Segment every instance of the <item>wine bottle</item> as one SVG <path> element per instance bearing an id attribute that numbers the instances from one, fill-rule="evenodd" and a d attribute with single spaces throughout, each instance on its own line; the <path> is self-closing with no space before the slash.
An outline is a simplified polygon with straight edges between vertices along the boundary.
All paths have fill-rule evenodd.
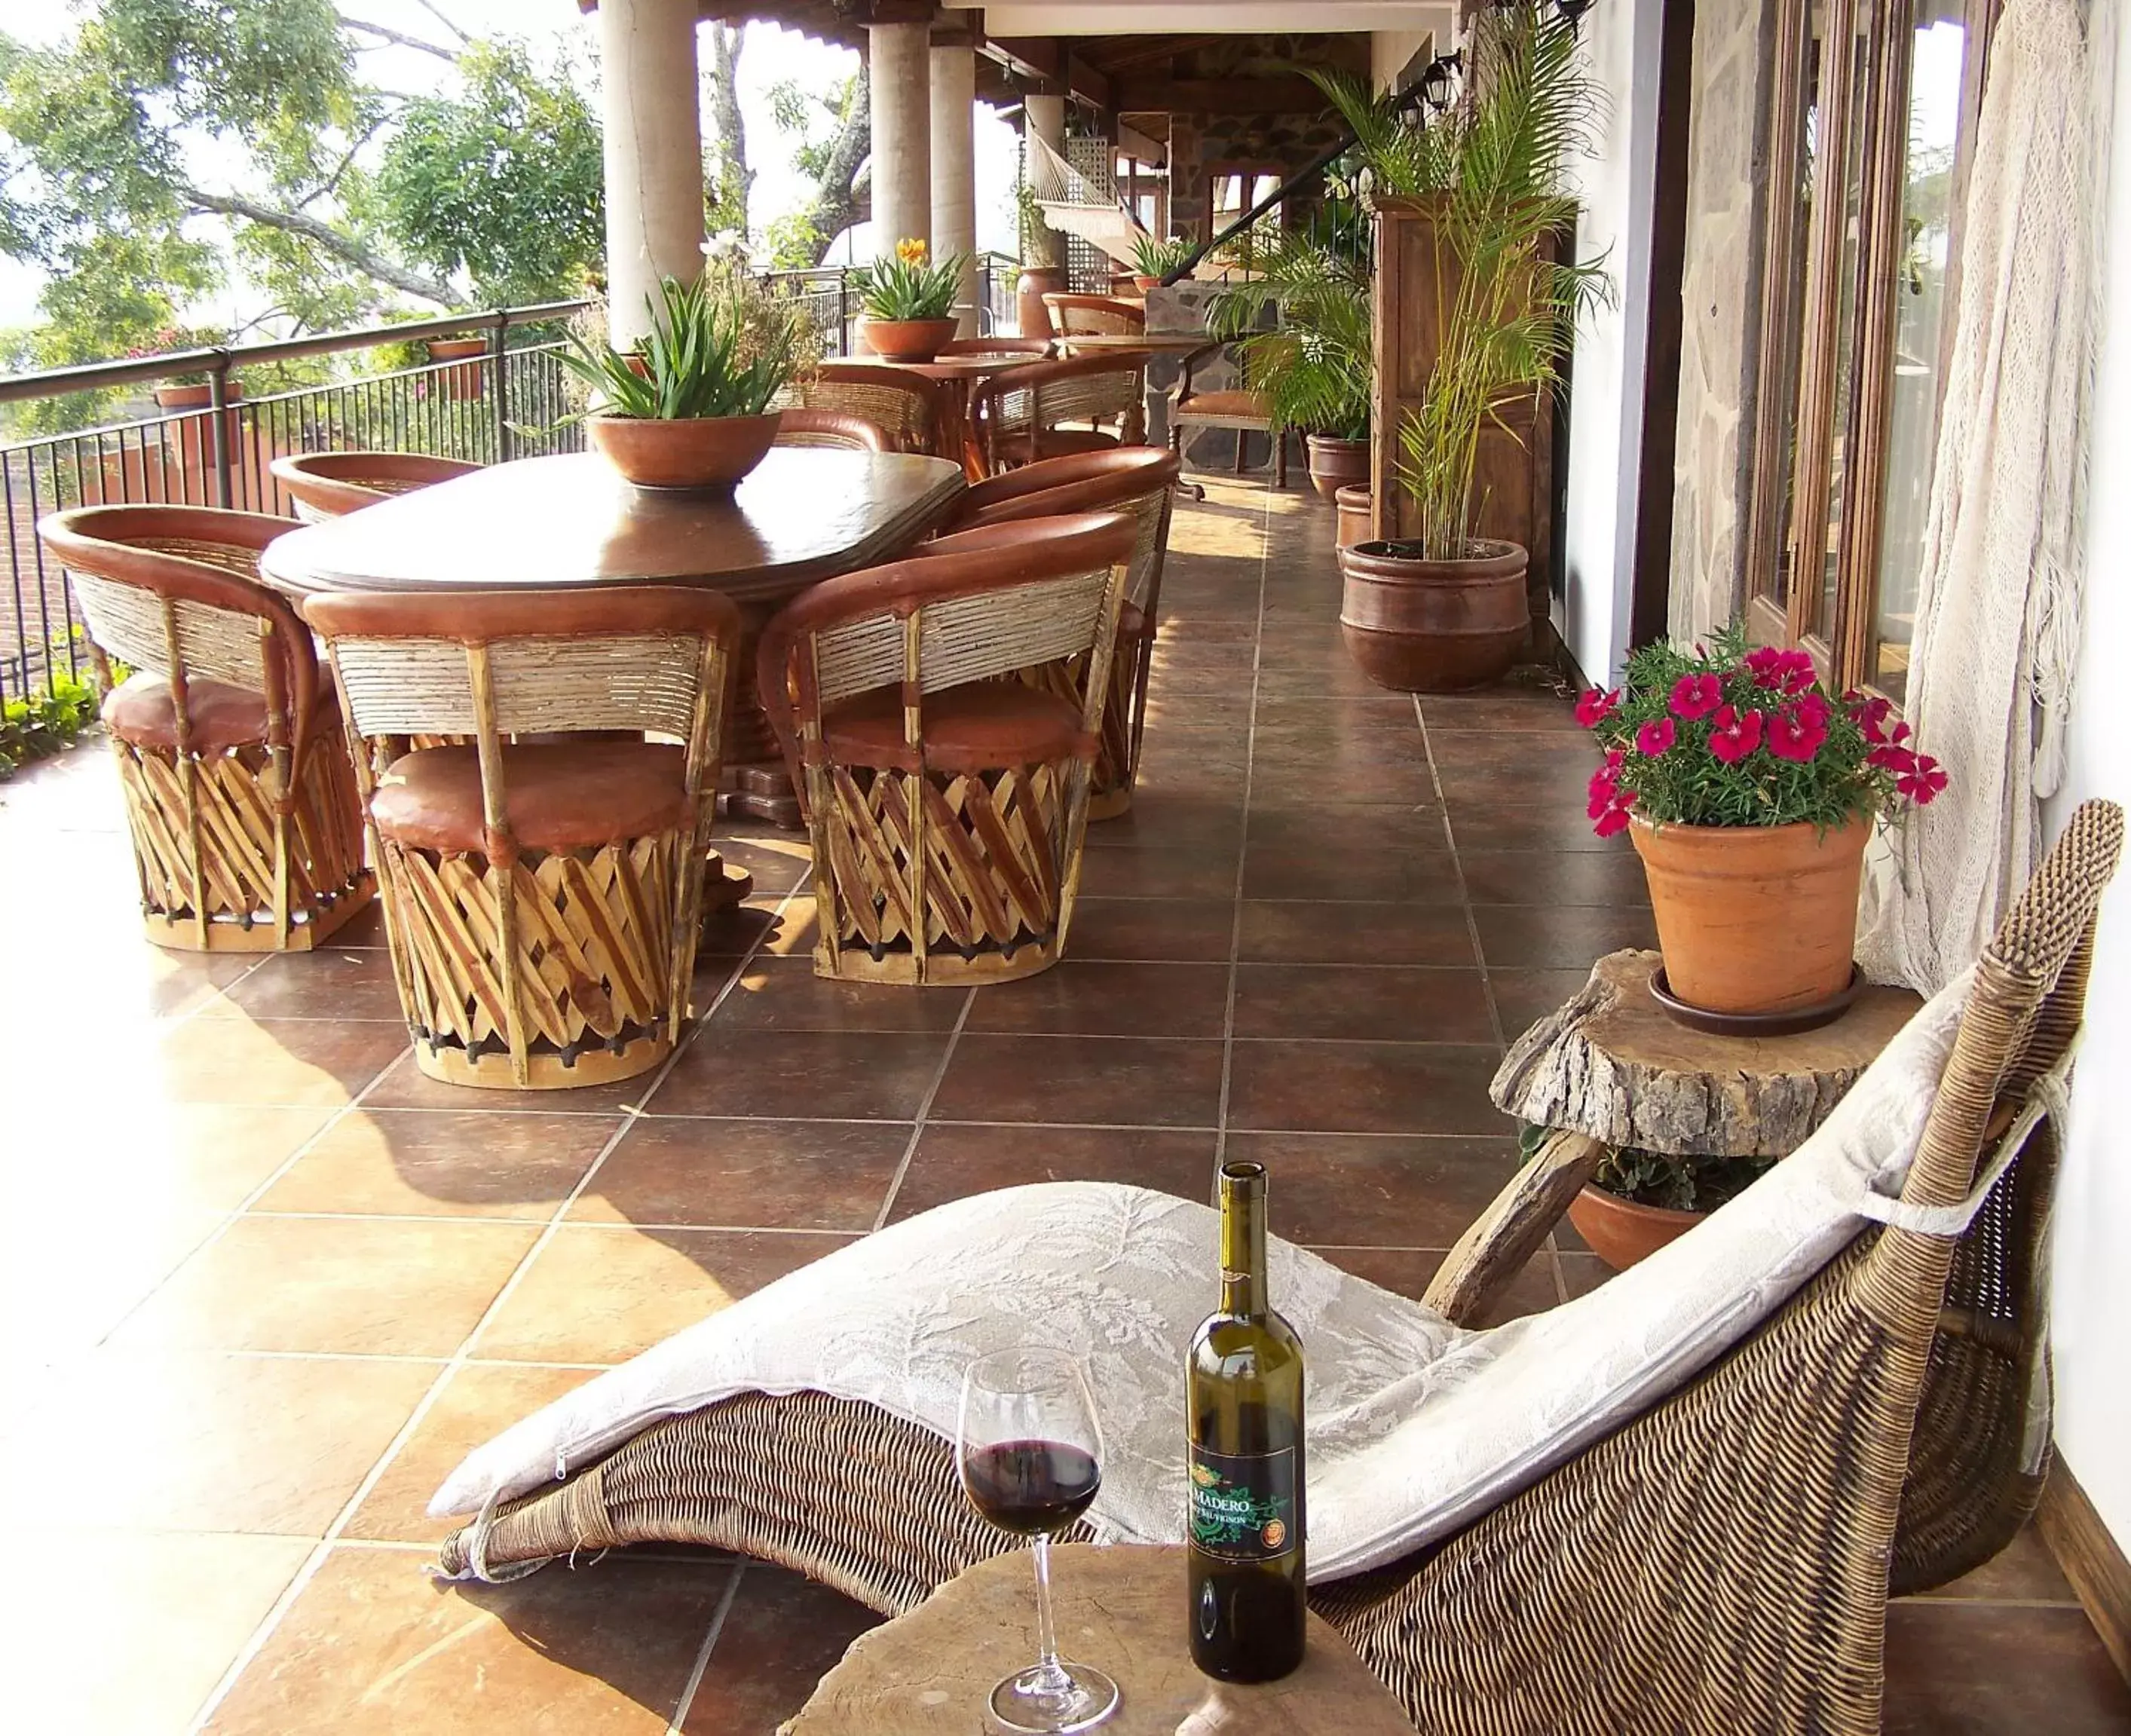
<path id="1" fill-rule="evenodd" d="M 1269 1303 L 1265 1215 L 1267 1173 L 1262 1165 L 1224 1164 L 1220 1174 L 1222 1290 L 1219 1309 L 1204 1322 L 1192 1340 L 1187 1365 L 1190 1639 L 1194 1662 L 1204 1673 L 1231 1682 L 1264 1681 L 1286 1676 L 1300 1664 L 1305 1640 L 1304 1361 L 1300 1339 Z"/>

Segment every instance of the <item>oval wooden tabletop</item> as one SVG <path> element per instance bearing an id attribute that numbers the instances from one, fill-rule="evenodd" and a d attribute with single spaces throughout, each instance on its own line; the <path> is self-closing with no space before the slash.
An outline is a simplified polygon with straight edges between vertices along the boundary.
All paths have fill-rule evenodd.
<path id="1" fill-rule="evenodd" d="M 822 578 L 887 560 L 936 524 L 966 483 L 958 466 L 926 456 L 778 447 L 728 496 L 637 490 L 594 453 L 534 457 L 491 466 L 279 538 L 264 552 L 261 569 L 271 582 L 296 594 L 347 590 L 555 589 L 620 582 L 697 584 L 712 586 L 741 601 L 783 597 Z"/>

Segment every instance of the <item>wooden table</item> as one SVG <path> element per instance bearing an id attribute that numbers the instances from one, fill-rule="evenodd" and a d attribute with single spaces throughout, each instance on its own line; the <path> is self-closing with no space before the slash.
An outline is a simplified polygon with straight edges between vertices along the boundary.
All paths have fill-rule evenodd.
<path id="1" fill-rule="evenodd" d="M 1120 1706 L 1099 1729 L 1104 1736 L 1414 1736 L 1397 1700 L 1363 1666 L 1343 1637 L 1313 1614 L 1303 1666 L 1281 1681 L 1251 1686 L 1225 1685 L 1200 1675 L 1189 1657 L 1183 1547 L 1073 1544 L 1052 1550 L 1052 1581 L 1061 1653 L 1103 1670 L 1120 1685 Z M 860 1637 L 779 1736 L 971 1736 L 992 1726 L 984 1708 L 994 1683 L 1036 1661 L 1032 1567 L 1027 1552 L 1019 1550 L 983 1561 L 945 1585 L 914 1611 Z"/>
<path id="2" fill-rule="evenodd" d="M 590 452 L 531 458 L 493 466 L 279 538 L 263 553 L 261 570 L 269 581 L 296 595 L 331 591 L 567 589 L 610 584 L 681 584 L 718 589 L 740 604 L 747 624 L 726 756 L 727 809 L 783 825 L 798 825 L 797 802 L 754 683 L 754 638 L 782 603 L 821 579 L 888 560 L 936 524 L 965 485 L 959 466 L 932 457 L 778 447 L 730 495 L 701 495 L 635 489 Z"/>
<path id="3" fill-rule="evenodd" d="M 1056 339 L 1058 347 L 1067 354 L 1115 350 L 1142 350 L 1160 353 L 1183 353 L 1216 342 L 1206 331 L 1193 332 L 1158 331 L 1137 334 L 1121 333 L 1076 335 Z"/>

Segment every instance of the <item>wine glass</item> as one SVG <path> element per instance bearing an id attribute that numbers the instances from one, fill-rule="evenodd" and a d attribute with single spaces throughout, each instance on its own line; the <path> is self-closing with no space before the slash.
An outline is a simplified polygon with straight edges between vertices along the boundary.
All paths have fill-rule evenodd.
<path id="1" fill-rule="evenodd" d="M 1061 1662 L 1057 1654 L 1050 1595 L 1048 1552 L 1051 1535 L 1069 1526 L 1087 1509 L 1099 1489 L 1101 1443 L 1091 1391 L 1080 1360 L 1065 1352 L 1031 1348 L 998 1351 L 973 1361 L 965 1376 L 958 1423 L 958 1463 L 965 1492 L 979 1514 L 1004 1530 L 1034 1539 L 1039 1657 L 1035 1666 L 1001 1680 L 992 1690 L 989 1709 L 1002 1730 L 1025 1736 L 1061 1736 L 1091 1729 L 1109 1717 L 1118 1702 L 1118 1690 L 1109 1676 L 1085 1664 Z"/>

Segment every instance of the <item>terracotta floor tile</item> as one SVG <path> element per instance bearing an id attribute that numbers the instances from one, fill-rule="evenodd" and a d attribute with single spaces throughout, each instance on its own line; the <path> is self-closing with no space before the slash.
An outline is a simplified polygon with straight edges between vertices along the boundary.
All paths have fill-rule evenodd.
<path id="1" fill-rule="evenodd" d="M 657 1113 L 777 1117 L 803 1111 L 816 1118 L 910 1121 L 917 1114 L 946 1051 L 947 1035 L 722 1028 L 714 1022 L 697 1036 L 646 1106 Z M 939 992 L 911 987 L 900 992 L 913 995 Z"/>
<path id="2" fill-rule="evenodd" d="M 1230 1074 L 1229 1124 L 1233 1128 L 1275 1131 L 1472 1134 L 1500 1136 L 1511 1131 L 1508 1121 L 1489 1102 L 1485 1091 L 1500 1057 L 1493 1046 L 1351 1042 L 1252 1041 L 1237 1041 Z"/>
<path id="3" fill-rule="evenodd" d="M 1982 1603 L 1899 1601 L 1889 1609 L 1886 1643 L 1887 1681 L 1883 1727 L 1888 1736 L 1980 1736 L 2047 1731 L 2050 1736 L 2096 1736 L 2131 1729 L 2131 1692 L 2081 1609 L 2032 1608 Z"/>
<path id="4" fill-rule="evenodd" d="M 1364 853 L 1343 852 L 1321 846 L 1279 847 L 1253 843 L 1245 859 L 1243 893 L 1247 899 L 1439 903 L 1458 897 L 1457 860 L 1448 849 L 1385 847 Z"/>
<path id="5" fill-rule="evenodd" d="M 534 1225 L 447 1220 L 246 1217 L 192 1258 L 127 1322 L 116 1341 L 122 1345 L 433 1356 L 453 1354 L 481 1317 L 539 1233 Z"/>
<path id="6" fill-rule="evenodd" d="M 754 952 L 775 956 L 809 956 L 816 941 L 816 904 L 812 896 L 758 892 L 740 905 L 719 916 L 706 925 L 699 950 L 703 958 L 737 957 Z"/>
<path id="7" fill-rule="evenodd" d="M 1650 911 L 1586 907 L 1539 908 L 1501 906 L 1475 906 L 1473 916 L 1480 936 L 1482 954 L 1491 968 L 1586 968 L 1598 957 L 1622 948 L 1655 949 L 1658 939 Z"/>
<path id="8" fill-rule="evenodd" d="M 1358 765 L 1299 759 L 1252 765 L 1251 795 L 1253 807 L 1319 801 L 1334 803 L 1411 805 L 1433 804 L 1436 798 L 1435 782 L 1425 766 L 1394 761 Z"/>
<path id="9" fill-rule="evenodd" d="M 406 1028 L 398 1020 L 338 1022 L 315 1020 L 214 1019 L 193 1019 L 169 1031 L 157 1045 L 161 1091 L 175 1102 L 277 1105 L 338 1105 L 351 1101 L 407 1048 Z"/>
<path id="10" fill-rule="evenodd" d="M 1406 803 L 1320 805 L 1305 801 L 1274 802 L 1254 796 L 1248 826 L 1249 852 L 1262 849 L 1319 851 L 1334 860 L 1397 851 L 1446 849 L 1447 839 L 1443 815 L 1430 806 Z"/>
<path id="11" fill-rule="evenodd" d="M 641 1100 L 653 1083 L 654 1073 L 602 1085 L 524 1091 L 471 1087 L 434 1080 L 420 1073 L 410 1052 L 403 1054 L 364 1099 L 365 1108 L 462 1111 L 510 1110 L 556 1114 L 586 1114 L 609 1118 Z"/>
<path id="12" fill-rule="evenodd" d="M 683 1729 L 684 1736 L 741 1736 L 741 1733 L 772 1732 L 802 1707 L 822 1676 L 838 1662 L 851 1642 L 884 1619 L 858 1603 L 791 1571 L 759 1562 L 748 1562 Z"/>
<path id="13" fill-rule="evenodd" d="M 1521 783 L 1528 778 L 1544 778 L 1565 772 L 1587 780 L 1602 761 L 1602 751 L 1594 740 L 1580 730 L 1564 735 L 1489 729 L 1449 728 L 1431 718 L 1428 730 L 1428 749 L 1439 770 L 1446 774 L 1490 771 Z"/>
<path id="14" fill-rule="evenodd" d="M 160 1212 L 113 1214 L 101 1219 L 9 1216 L 0 1235 L 0 1375 L 12 1384 L 63 1365 L 91 1351 L 149 1298 L 227 1220 L 223 1211 L 177 1207 Z M 0 1428 L 6 1427 L 5 1407 L 0 1407 Z"/>
<path id="15" fill-rule="evenodd" d="M 313 1019 L 400 1021 L 403 1017 L 389 954 L 381 949 L 343 949 L 328 946 L 315 952 L 268 958 L 202 1010 L 204 1016 L 242 1016 L 256 1020 Z"/>
<path id="16" fill-rule="evenodd" d="M 1588 979 L 1588 968 L 1519 969 L 1491 968 L 1487 976 L 1498 1009 L 1506 1039 L 1512 1042 L 1529 1026 L 1556 1011 L 1584 986 Z"/>
<path id="17" fill-rule="evenodd" d="M 1285 1037 L 1434 1042 L 1492 1042 L 1495 1037 L 1483 979 L 1477 969 L 1245 964 L 1237 969 L 1234 1034 L 1239 1037 Z"/>
<path id="18" fill-rule="evenodd" d="M 488 1360 L 609 1365 L 618 1363 L 847 1241 L 847 1236 L 814 1233 L 724 1232 L 688 1230 L 641 1231 L 587 1225 L 565 1225 L 548 1241 L 473 1346 L 473 1355 Z"/>
<path id="19" fill-rule="evenodd" d="M 1420 709 L 1431 730 L 1534 731 L 1580 737 L 1583 733 L 1574 717 L 1573 696 L 1537 687 L 1511 687 L 1470 694 L 1422 696 Z"/>
<path id="20" fill-rule="evenodd" d="M 349 1522 L 342 1535 L 359 1540 L 432 1543 L 439 1542 L 461 1523 L 457 1519 L 430 1519 L 425 1513 L 429 1498 L 467 1454 L 595 1376 L 589 1370 L 546 1368 L 529 1365 L 471 1363 L 456 1368 Z"/>
<path id="21" fill-rule="evenodd" d="M 696 1565 L 612 1557 L 577 1571 L 554 1566 L 503 1586 L 441 1585 L 427 1578 L 425 1552 L 353 1547 L 335 1550 L 300 1594 L 207 1726 L 221 1736 L 287 1736 L 291 1731 L 332 1730 L 338 1736 L 462 1736 L 469 1731 L 534 1731 L 587 1736 L 660 1732 L 673 1715 L 732 1571 L 722 1564 Z"/>
<path id="22" fill-rule="evenodd" d="M 967 1022 L 967 1031 L 1102 1035 L 1156 1035 L 1218 1038 L 1223 1035 L 1228 1000 L 1228 968 L 1225 964 L 1142 964 L 1069 959 L 1037 976 L 979 989 Z"/>
<path id="23" fill-rule="evenodd" d="M 91 1208 L 100 1220 L 115 1216 L 147 1220 L 189 1212 L 224 1213 L 234 1209 L 328 1123 L 336 1111 L 328 1107 L 187 1104 L 151 1098 L 126 1107 L 123 1138 L 98 1141 L 93 1162 L 14 1165 L 8 1177 L 12 1215 L 35 1220 L 47 1212 L 79 1212 Z"/>
<path id="24" fill-rule="evenodd" d="M 1080 960 L 1163 960 L 1175 962 L 1227 961 L 1233 942 L 1235 906 L 1228 900 L 1110 899 L 1085 897 L 1077 904 L 1068 939 L 1068 957 Z"/>
<path id="25" fill-rule="evenodd" d="M 9 1443 L 10 1467 L 38 1492 L 12 1516 L 17 1530 L 253 1533 L 322 1538 L 442 1370 L 442 1363 L 381 1358 L 247 1356 L 160 1351 L 100 1351 L 72 1371 L 51 1413 L 66 1418 L 63 1433 L 43 1428 Z"/>
<path id="26" fill-rule="evenodd" d="M 1026 1127 L 933 1123 L 927 1126 L 895 1198 L 889 1220 L 896 1222 L 953 1199 L 998 1188 L 1051 1181 L 1100 1181 L 1134 1184 L 1196 1199 L 1208 1199 L 1213 1180 L 1215 1140 L 1214 1131 L 1048 1126 L 1032 1131 Z"/>
<path id="27" fill-rule="evenodd" d="M 1493 796 L 1460 797 L 1449 801 L 1449 825 L 1457 848 L 1462 851 L 1582 850 L 1631 854 L 1625 834 L 1606 840 L 1596 837 L 1584 813 L 1584 796 L 1580 793 L 1572 801 L 1530 805 L 1519 789 L 1520 801 L 1513 805 L 1499 800 L 1502 791 L 1498 786 Z"/>
<path id="28" fill-rule="evenodd" d="M 500 1112 L 470 1108 L 458 1111 L 359 1110 L 339 1118 L 259 1202 L 266 1212 L 548 1218 L 622 1124 L 622 1116 Z"/>
<path id="29" fill-rule="evenodd" d="M 1434 1249 L 1453 1246 L 1516 1172 L 1517 1160 L 1512 1140 L 1353 1135 L 1267 1135 L 1231 1132 L 1224 1149 L 1229 1161 L 1258 1161 L 1267 1166 L 1271 1219 L 1276 1233 L 1288 1240 L 1314 1245 Z"/>
<path id="30" fill-rule="evenodd" d="M 807 834 L 801 830 L 773 834 L 759 833 L 749 835 L 713 835 L 710 846 L 718 852 L 728 868 L 746 873 L 752 878 L 754 895 L 779 895 L 795 890 L 812 869 L 812 849 Z"/>
<path id="31" fill-rule="evenodd" d="M 1960 1579 L 1925 1594 L 1931 1600 L 1946 1599 L 2074 1603 L 2076 1596 L 2038 1531 L 2030 1523 L 1993 1560 Z"/>
<path id="32" fill-rule="evenodd" d="M 1194 850 L 1121 848 L 1086 853 L 1080 890 L 1089 897 L 1226 899 L 1234 895 L 1239 852 L 1236 849 Z"/>
<path id="33" fill-rule="evenodd" d="M 1639 857 L 1616 853 L 1583 850 L 1490 852 L 1466 849 L 1459 854 L 1468 897 L 1474 905 L 1602 906 L 1625 908 L 1648 907 L 1647 885 Z"/>
<path id="34" fill-rule="evenodd" d="M 301 1540 L 258 1536 L 150 1534 L 82 1533 L 41 1553 L 34 1569 L 35 1593 L 10 1599 L 5 1689 L 0 1689 L 0 1718 L 18 1731 L 48 1736 L 153 1736 L 183 1731 L 309 1556 L 313 1546 Z"/>
<path id="35" fill-rule="evenodd" d="M 594 1222 L 864 1231 L 871 1229 L 912 1136 L 908 1124 L 653 1117 L 639 1117 L 570 1212 L 571 1218 Z"/>
<path id="36" fill-rule="evenodd" d="M 746 963 L 737 982 L 711 1018 L 700 1041 L 738 1029 L 842 1031 L 948 1031 L 956 1024 L 966 998 L 966 991 L 948 988 L 850 983 L 816 977 L 811 958 L 759 957 Z"/>
<path id="37" fill-rule="evenodd" d="M 1477 964 L 1464 910 L 1451 898 L 1438 902 L 1420 904 L 1246 901 L 1243 906 L 1239 957 L 1253 963 L 1473 967 Z"/>
<path id="38" fill-rule="evenodd" d="M 1115 1126 L 1212 1126 L 1219 1112 L 1222 1046 L 1218 1041 L 1183 1041 L 1167 1039 L 1000 1035 L 967 1032 L 960 1040 L 932 1107 L 932 1119 L 948 1121 L 1089 1123 Z"/>
<path id="39" fill-rule="evenodd" d="M 1090 849 L 1118 847 L 1173 849 L 1215 853 L 1233 852 L 1241 842 L 1243 819 L 1241 796 L 1198 796 L 1181 793 L 1156 801 L 1138 802 L 1122 815 L 1088 826 L 1086 844 Z"/>
<path id="40" fill-rule="evenodd" d="M 1582 744 L 1571 744 L 1579 750 L 1574 758 L 1565 756 L 1535 763 L 1517 765 L 1438 763 L 1435 773 L 1443 801 L 1455 817 L 1461 808 L 1499 801 L 1507 782 L 1524 801 L 1550 805 L 1572 815 L 1581 815 L 1587 798 L 1589 780 L 1597 768 L 1597 758 L 1582 751 Z"/>

